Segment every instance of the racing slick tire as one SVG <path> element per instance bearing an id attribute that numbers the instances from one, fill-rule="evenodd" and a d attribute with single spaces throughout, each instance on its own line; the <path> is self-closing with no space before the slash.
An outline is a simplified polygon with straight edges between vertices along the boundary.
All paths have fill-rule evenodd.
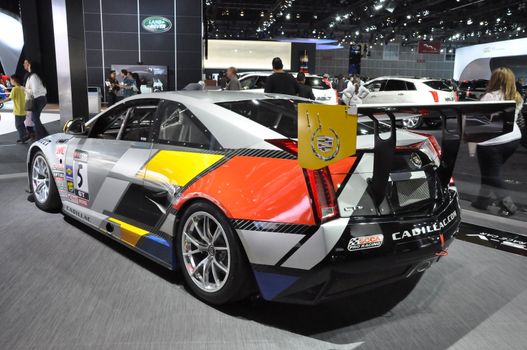
<path id="1" fill-rule="evenodd" d="M 419 116 L 415 116 L 415 117 L 404 118 L 402 121 L 403 127 L 407 129 L 411 129 L 411 130 L 420 128 L 422 126 L 423 122 L 423 117 Z"/>
<path id="2" fill-rule="evenodd" d="M 55 212 L 60 210 L 62 205 L 59 194 L 52 172 L 44 155 L 40 150 L 32 158 L 30 170 L 30 179 L 31 193 L 33 194 L 36 206 L 42 210 L 50 212 Z"/>
<path id="3" fill-rule="evenodd" d="M 248 296 L 253 290 L 254 281 L 249 269 L 249 264 L 237 236 L 229 221 L 221 211 L 209 203 L 200 201 L 192 204 L 185 210 L 177 227 L 175 247 L 177 259 L 188 287 L 201 299 L 211 304 L 220 305 L 239 300 Z"/>

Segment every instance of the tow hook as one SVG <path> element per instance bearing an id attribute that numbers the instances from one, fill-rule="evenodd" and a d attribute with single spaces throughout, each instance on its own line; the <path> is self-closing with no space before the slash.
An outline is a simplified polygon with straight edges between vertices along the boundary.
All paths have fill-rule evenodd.
<path id="1" fill-rule="evenodd" d="M 448 252 L 446 248 L 445 247 L 445 240 L 443 234 L 444 233 L 440 233 L 439 235 L 439 239 L 441 247 L 441 250 L 435 253 L 435 256 L 443 257 L 444 256 L 448 256 Z"/>

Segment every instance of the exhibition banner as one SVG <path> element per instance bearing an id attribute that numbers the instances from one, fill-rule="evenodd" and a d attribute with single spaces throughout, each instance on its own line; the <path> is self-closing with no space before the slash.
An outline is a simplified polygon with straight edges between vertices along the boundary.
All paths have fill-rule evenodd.
<path id="1" fill-rule="evenodd" d="M 439 54 L 441 49 L 441 42 L 433 41 L 419 41 L 418 48 L 418 53 L 423 54 Z"/>
<path id="2" fill-rule="evenodd" d="M 336 105 L 298 104 L 298 160 L 302 168 L 315 170 L 327 166 L 347 157 L 354 155 L 356 151 L 357 131 L 357 118 L 356 107 L 352 114 L 349 114 L 346 106 Z"/>

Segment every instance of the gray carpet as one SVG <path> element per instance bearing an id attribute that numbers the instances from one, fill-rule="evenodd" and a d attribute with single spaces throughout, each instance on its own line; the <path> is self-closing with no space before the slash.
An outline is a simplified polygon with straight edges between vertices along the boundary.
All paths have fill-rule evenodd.
<path id="1" fill-rule="evenodd" d="M 25 200 L 25 179 L 0 180 L 0 349 L 347 349 L 524 349 L 527 342 L 527 261 L 524 257 L 460 241 L 454 243 L 448 256 L 429 270 L 413 290 L 402 284 L 317 307 L 307 307 L 275 304 L 258 301 L 248 301 L 227 307 L 214 308 L 197 300 L 184 287 L 179 276 L 153 264 L 144 258 L 84 227 L 67 220 L 60 214 L 48 214 L 40 211 Z"/>

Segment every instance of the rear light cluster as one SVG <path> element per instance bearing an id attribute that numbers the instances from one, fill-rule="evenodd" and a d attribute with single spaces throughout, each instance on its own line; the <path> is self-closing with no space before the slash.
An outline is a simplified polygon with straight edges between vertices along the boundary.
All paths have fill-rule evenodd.
<path id="1" fill-rule="evenodd" d="M 427 155 L 429 159 L 431 159 L 438 167 L 440 164 L 441 152 L 441 148 L 435 137 L 432 135 L 421 133 L 415 132 L 413 133 L 418 134 L 427 138 L 427 141 L 418 142 L 413 144 L 401 146 L 397 146 L 396 149 L 399 152 L 405 152 L 420 151 Z"/>
<path id="2" fill-rule="evenodd" d="M 305 170 L 305 172 L 309 188 L 318 217 L 322 222 L 326 222 L 339 216 L 337 200 L 332 180 L 331 174 L 328 167 L 317 170 Z M 298 145 L 297 141 L 289 139 L 268 139 L 267 142 L 287 152 L 296 156 L 298 155 Z"/>
<path id="3" fill-rule="evenodd" d="M 439 101 L 439 96 L 437 91 L 435 91 L 431 90 L 430 92 L 432 95 L 435 103 L 438 103 Z"/>
<path id="4" fill-rule="evenodd" d="M 338 211 L 337 200 L 333 185 L 329 168 L 326 167 L 318 170 L 308 170 L 306 171 L 310 189 L 313 197 L 313 199 L 318 216 L 322 222 L 330 220 L 338 216 Z"/>

